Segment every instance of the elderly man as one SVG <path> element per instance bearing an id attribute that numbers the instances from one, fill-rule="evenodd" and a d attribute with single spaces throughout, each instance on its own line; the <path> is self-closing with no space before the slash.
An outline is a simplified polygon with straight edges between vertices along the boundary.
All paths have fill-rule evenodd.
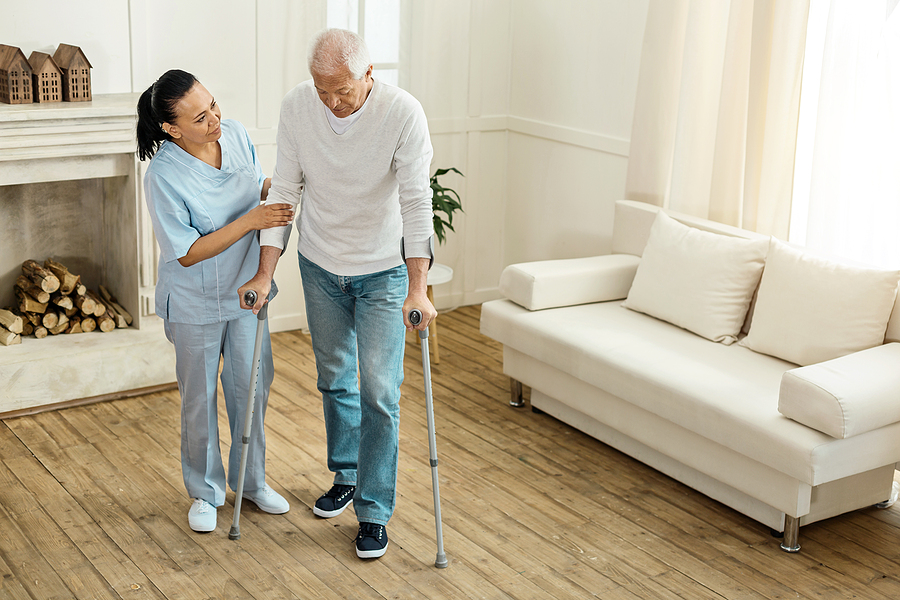
<path id="1" fill-rule="evenodd" d="M 426 295 L 433 231 L 429 169 L 433 152 L 423 108 L 409 93 L 373 78 L 373 69 L 364 40 L 350 31 L 331 29 L 319 33 L 310 45 L 308 60 L 312 80 L 303 82 L 288 93 L 282 103 L 277 140 L 277 161 L 267 202 L 298 205 L 299 263 L 326 424 L 328 469 L 334 473 L 333 487 L 315 502 L 314 513 L 323 518 L 337 517 L 352 501 L 360 524 L 355 548 L 360 558 L 381 557 L 389 544 L 385 527 L 394 510 L 399 448 L 399 403 L 406 329 L 425 329 L 437 314 Z M 254 311 L 261 309 L 283 246 L 282 230 L 274 228 L 262 232 L 259 273 L 238 291 L 241 298 L 246 288 L 260 291 Z M 415 328 L 406 317 L 413 308 L 422 311 L 423 319 Z"/>

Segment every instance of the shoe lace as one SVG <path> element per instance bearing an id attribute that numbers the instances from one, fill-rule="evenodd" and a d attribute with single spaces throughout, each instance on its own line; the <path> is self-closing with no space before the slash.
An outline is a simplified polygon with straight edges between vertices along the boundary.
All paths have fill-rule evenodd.
<path id="1" fill-rule="evenodd" d="M 326 497 L 336 499 L 341 498 L 345 495 L 355 490 L 355 486 L 335 485 L 323 495 Z"/>
<path id="2" fill-rule="evenodd" d="M 209 512 L 212 508 L 211 504 L 203 500 L 198 500 L 199 507 L 198 505 L 196 512 L 198 514 L 205 514 Z"/>
<path id="3" fill-rule="evenodd" d="M 367 537 L 373 537 L 379 539 L 381 539 L 384 526 L 373 523 L 361 522 L 357 538 L 360 539 Z"/>

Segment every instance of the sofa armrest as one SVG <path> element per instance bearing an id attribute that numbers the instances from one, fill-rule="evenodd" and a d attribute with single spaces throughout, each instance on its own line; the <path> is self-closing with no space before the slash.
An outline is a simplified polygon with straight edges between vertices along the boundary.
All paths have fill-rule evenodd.
<path id="1" fill-rule="evenodd" d="M 787 371 L 782 377 L 779 398 L 779 412 L 789 418 L 836 438 L 847 438 L 900 421 L 900 343 L 890 343 L 854 353 L 835 359 Z"/>
<path id="2" fill-rule="evenodd" d="M 509 265 L 502 273 L 500 280 L 500 291 L 504 296 L 529 310 L 538 310 L 557 307 L 624 299 L 627 295 L 640 261 L 639 257 L 627 254 L 612 254 L 585 258 L 541 261 Z"/>

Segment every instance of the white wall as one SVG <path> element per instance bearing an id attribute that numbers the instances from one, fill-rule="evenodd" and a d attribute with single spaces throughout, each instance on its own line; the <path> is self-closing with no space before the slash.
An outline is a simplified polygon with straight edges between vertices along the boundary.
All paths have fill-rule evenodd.
<path id="1" fill-rule="evenodd" d="M 426 109 L 435 149 L 434 168 L 456 166 L 466 177 L 448 176 L 441 181 L 460 192 L 465 209 L 447 243 L 437 249 L 437 259 L 455 269 L 454 280 L 434 289 L 439 310 L 498 297 L 497 284 L 502 268 L 513 262 L 599 253 L 609 249 L 614 200 L 622 197 L 647 0 L 403 0 L 404 23 L 408 34 L 401 59 L 408 70 L 403 80 Z M 50 53 L 59 42 L 81 45 L 93 65 L 94 94 L 141 92 L 169 67 L 193 72 L 219 100 L 224 115 L 241 120 L 251 133 L 268 174 L 274 166 L 279 101 L 292 86 L 308 77 L 304 55 L 309 37 L 325 25 L 325 0 L 52 0 L 6 4 L 0 27 L 0 42 Z M 306 321 L 293 251 L 282 260 L 275 275 L 283 294 L 271 308 L 272 330 L 303 327 Z"/>
<path id="2" fill-rule="evenodd" d="M 567 258 L 610 251 L 614 202 L 624 196 L 625 177 L 644 26 L 648 5 L 648 0 L 611 0 L 544 2 L 540 0 L 519 0 L 513 4 L 508 189 L 503 262 L 510 263 L 548 258 Z"/>

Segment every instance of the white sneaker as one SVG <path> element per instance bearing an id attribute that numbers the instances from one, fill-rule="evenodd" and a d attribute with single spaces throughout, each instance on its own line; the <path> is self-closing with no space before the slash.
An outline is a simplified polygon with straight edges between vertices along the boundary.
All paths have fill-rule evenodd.
<path id="1" fill-rule="evenodd" d="M 188 518 L 191 529 L 197 532 L 210 532 L 215 530 L 217 522 L 217 511 L 215 507 L 206 501 L 201 499 L 195 499 L 193 504 L 189 511 Z"/>
<path id="2" fill-rule="evenodd" d="M 243 498 L 256 504 L 259 509 L 270 514 L 282 514 L 288 512 L 290 508 L 289 504 L 286 499 L 279 494 L 266 483 L 263 488 L 251 493 L 244 493 Z"/>

